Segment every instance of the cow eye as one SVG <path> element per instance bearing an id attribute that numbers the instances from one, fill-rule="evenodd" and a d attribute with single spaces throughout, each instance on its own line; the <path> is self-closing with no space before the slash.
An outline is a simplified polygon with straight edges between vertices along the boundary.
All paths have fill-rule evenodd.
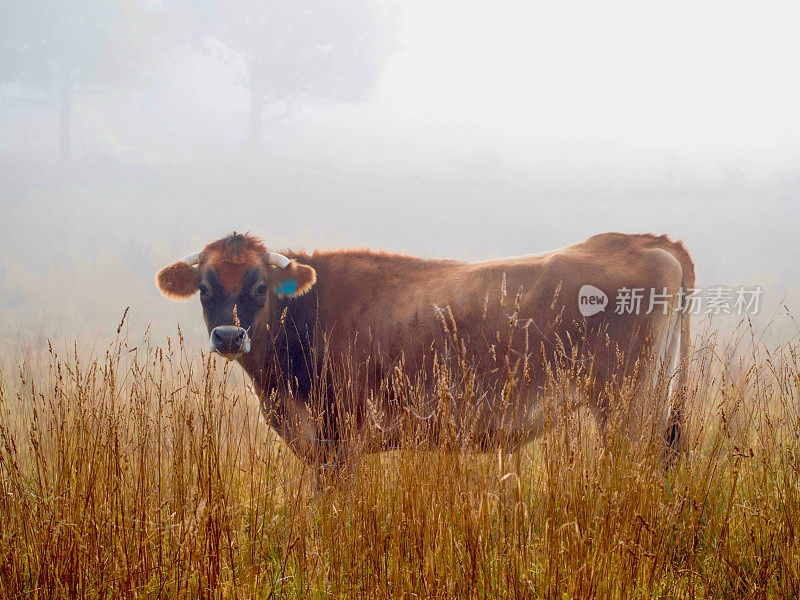
<path id="1" fill-rule="evenodd" d="M 259 284 L 254 291 L 254 295 L 258 297 L 265 296 L 268 290 L 268 288 L 266 284 Z"/>
<path id="2" fill-rule="evenodd" d="M 205 283 L 201 282 L 199 285 L 200 293 L 201 297 L 204 298 L 209 297 L 211 294 L 211 288 Z"/>

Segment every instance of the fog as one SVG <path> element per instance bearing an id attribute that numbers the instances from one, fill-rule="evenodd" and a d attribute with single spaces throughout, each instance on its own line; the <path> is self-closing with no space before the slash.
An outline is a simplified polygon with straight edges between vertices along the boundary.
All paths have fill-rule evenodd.
<path id="1" fill-rule="evenodd" d="M 203 341 L 198 299 L 180 305 L 160 298 L 152 279 L 158 268 L 233 230 L 256 232 L 274 249 L 373 247 L 424 256 L 474 260 L 547 251 L 604 231 L 657 232 L 683 239 L 695 258 L 699 286 L 757 284 L 765 290 L 760 325 L 773 321 L 780 337 L 797 336 L 798 329 L 783 307 L 800 315 L 800 272 L 796 234 L 800 225 L 800 79 L 796 75 L 800 41 L 795 31 L 800 13 L 791 3 L 675 2 L 657 6 L 639 2 L 469 2 L 341 0 L 334 2 L 91 0 L 79 3 L 36 0 L 0 4 L 0 342 L 7 344 L 79 335 L 89 340 L 113 335 L 127 305 L 137 333 L 152 321 L 156 336 L 174 335 L 178 321 L 192 341 Z"/>

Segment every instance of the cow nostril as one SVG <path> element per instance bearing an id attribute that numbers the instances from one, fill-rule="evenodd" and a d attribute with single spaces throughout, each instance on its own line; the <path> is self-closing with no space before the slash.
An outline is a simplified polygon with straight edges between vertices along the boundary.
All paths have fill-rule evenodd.
<path id="1" fill-rule="evenodd" d="M 210 338 L 211 342 L 212 350 L 219 352 L 224 355 L 232 353 L 249 352 L 249 341 L 246 330 L 240 327 L 234 326 L 218 326 L 212 330 Z"/>

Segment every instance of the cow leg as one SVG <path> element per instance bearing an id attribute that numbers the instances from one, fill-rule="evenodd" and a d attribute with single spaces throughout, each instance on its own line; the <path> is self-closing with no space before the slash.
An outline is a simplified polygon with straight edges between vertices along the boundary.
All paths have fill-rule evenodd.
<path id="1" fill-rule="evenodd" d="M 512 468 L 512 462 L 516 448 L 514 448 L 509 445 L 502 444 L 498 449 L 498 473 L 500 478 L 505 477 L 509 472 L 509 468 Z"/>
<path id="2" fill-rule="evenodd" d="M 667 446 L 667 463 L 672 464 L 679 453 L 681 448 L 681 441 L 684 419 L 682 406 L 677 403 L 674 409 L 671 413 L 667 425 L 667 434 L 666 438 Z"/>
<path id="3" fill-rule="evenodd" d="M 682 437 L 685 419 L 684 410 L 684 406 L 686 394 L 686 367 L 684 364 L 678 376 L 677 389 L 669 395 L 668 400 L 670 409 L 667 416 L 666 429 L 666 463 L 667 467 L 674 463 L 680 453 L 685 450 L 685 444 L 682 443 Z"/>
<path id="4" fill-rule="evenodd" d="M 315 492 L 328 490 L 332 488 L 340 488 L 349 482 L 352 471 L 356 466 L 358 457 L 360 453 L 360 447 L 340 440 L 329 440 L 321 444 L 317 454 L 317 460 L 314 466 L 315 476 Z"/>
<path id="5" fill-rule="evenodd" d="M 336 462 L 331 463 L 320 463 L 314 466 L 314 494 L 315 496 L 328 490 L 336 486 L 340 479 L 341 466 Z"/>
<path id="6" fill-rule="evenodd" d="M 324 440 L 319 443 L 316 452 L 316 459 L 314 463 L 315 483 L 315 493 L 327 490 L 338 485 L 344 470 L 345 462 L 339 450 L 335 441 L 329 440 Z"/>
<path id="7" fill-rule="evenodd" d="M 606 390 L 601 379 L 594 379 L 585 391 L 584 399 L 595 420 L 602 447 L 606 449 L 608 440 L 608 412 L 609 403 Z"/>
<path id="8" fill-rule="evenodd" d="M 608 413 L 606 403 L 603 401 L 598 400 L 590 405 L 590 409 L 594 417 L 599 435 L 602 447 L 606 449 L 608 440 L 607 438 L 608 418 Z"/>

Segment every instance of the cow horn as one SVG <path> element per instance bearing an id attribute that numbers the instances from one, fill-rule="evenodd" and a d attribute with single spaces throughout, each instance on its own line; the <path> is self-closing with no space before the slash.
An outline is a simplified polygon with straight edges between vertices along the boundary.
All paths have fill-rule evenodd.
<path id="1" fill-rule="evenodd" d="M 190 254 L 183 258 L 183 262 L 184 262 L 190 266 L 195 266 L 200 263 L 201 255 L 199 251 L 194 253 Z"/>
<path id="2" fill-rule="evenodd" d="M 273 252 L 268 252 L 268 263 L 283 269 L 289 266 L 290 263 L 290 259 L 283 255 L 279 253 Z"/>

